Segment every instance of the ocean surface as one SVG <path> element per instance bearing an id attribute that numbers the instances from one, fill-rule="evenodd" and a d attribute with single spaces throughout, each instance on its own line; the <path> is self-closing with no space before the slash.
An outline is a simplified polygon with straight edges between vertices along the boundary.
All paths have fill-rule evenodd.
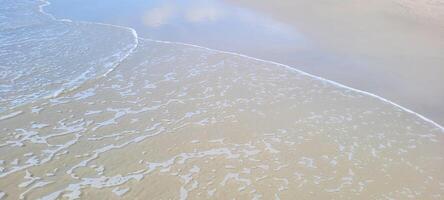
<path id="1" fill-rule="evenodd" d="M 358 90 L 276 63 L 229 52 L 220 51 L 189 44 L 141 38 L 132 28 L 115 25 L 66 19 L 56 19 L 45 11 L 49 3 L 45 1 L 21 0 L 0 0 L 0 167 L 0 199 L 147 199 L 205 199 L 209 198 L 290 199 L 296 196 L 306 199 L 406 199 L 442 199 L 444 195 L 444 129 L 429 119 L 373 94 Z M 126 10 L 117 4 L 116 10 Z M 195 15 L 191 20 L 200 20 Z M 153 24 L 162 23 L 153 19 Z"/>
<path id="2" fill-rule="evenodd" d="M 154 0 L 149 1 L 137 0 L 53 0 L 47 11 L 61 19 L 65 18 L 77 21 L 92 21 L 134 28 L 141 37 L 167 41 L 182 42 L 230 52 L 236 52 L 258 58 L 275 61 L 349 86 L 370 92 L 391 100 L 422 114 L 440 124 L 444 124 L 444 82 L 442 76 L 444 72 L 444 41 L 442 37 L 444 33 L 444 23 L 439 20 L 444 8 L 442 0 L 378 0 L 370 2 L 352 1 L 330 3 L 304 0 L 286 0 L 275 3 L 265 0 L 252 0 L 233 1 L 227 0 L 193 1 L 173 0 L 168 1 Z"/>

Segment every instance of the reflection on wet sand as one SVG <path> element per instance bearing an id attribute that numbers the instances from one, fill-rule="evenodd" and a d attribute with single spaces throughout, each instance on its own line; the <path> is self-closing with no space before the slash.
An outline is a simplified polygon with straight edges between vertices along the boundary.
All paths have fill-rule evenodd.
<path id="1" fill-rule="evenodd" d="M 442 156 L 444 136 L 442 130 L 392 105 L 371 97 L 318 80 L 280 66 L 233 55 L 184 45 L 142 40 L 137 50 L 114 71 L 107 76 L 87 83 L 74 92 L 19 108 L 21 114 L 0 122 L 3 131 L 1 149 L 9 154 L 3 154 L 0 188 L 12 199 L 43 197 L 49 199 L 64 197 L 69 199 L 82 198 L 194 198 L 290 198 L 296 195 L 307 199 L 332 198 L 400 198 L 439 199 L 443 196 L 444 176 L 441 170 L 444 164 Z"/>
<path id="2" fill-rule="evenodd" d="M 190 4 L 185 5 L 185 8 L 177 8 L 178 4 L 174 4 L 166 2 L 158 7 L 153 8 L 146 11 L 142 18 L 144 25 L 154 28 L 169 24 L 173 21 L 178 21 L 176 20 L 181 19 L 189 23 L 201 23 L 213 21 L 217 21 L 219 19 L 224 16 L 223 10 L 220 10 L 216 5 L 203 2 L 198 3 L 194 2 Z"/>
<path id="3" fill-rule="evenodd" d="M 370 1 L 354 0 L 330 1 L 285 0 L 276 2 L 264 0 L 240 0 L 234 1 L 228 0 L 231 4 L 255 10 L 297 29 L 311 40 L 317 42 L 316 52 L 320 51 L 337 60 L 313 60 L 313 58 L 303 58 L 297 63 L 289 63 L 285 60 L 279 59 L 271 59 L 286 63 L 308 72 L 357 88 L 377 94 L 418 112 L 444 125 L 444 78 L 444 41 L 442 37 L 444 33 L 444 0 L 376 0 Z"/>
<path id="4" fill-rule="evenodd" d="M 191 1 L 147 1 L 137 0 L 125 1 L 124 5 L 120 0 L 91 0 L 87 1 L 69 0 L 54 0 L 54 7 L 49 11 L 58 17 L 116 24 L 135 28 L 142 37 L 189 43 L 232 52 L 237 52 L 259 58 L 278 62 L 357 88 L 377 94 L 418 112 L 442 124 L 444 123 L 444 85 L 442 77 L 444 73 L 444 44 L 442 38 L 444 34 L 443 20 L 444 7 L 441 0 L 388 0 L 362 1 L 358 0 L 326 1 L 291 0 L 275 2 L 266 0 L 212 1 L 195 0 Z"/>
<path id="5" fill-rule="evenodd" d="M 234 198 L 257 199 L 291 199 L 296 196 L 305 199 L 392 199 L 442 199 L 444 195 L 443 128 L 387 101 L 281 65 L 248 57 L 185 44 L 144 39 L 135 37 L 137 46 L 114 70 L 88 80 L 76 88 L 51 97 L 13 108 L 0 114 L 0 199 L 138 199 L 223 199 Z M 116 43 L 133 44 L 122 38 L 116 38 Z M 105 50 L 109 46 L 103 45 L 95 48 Z M 90 37 L 98 30 L 91 28 Z M 124 29 L 112 26 L 118 31 Z"/>

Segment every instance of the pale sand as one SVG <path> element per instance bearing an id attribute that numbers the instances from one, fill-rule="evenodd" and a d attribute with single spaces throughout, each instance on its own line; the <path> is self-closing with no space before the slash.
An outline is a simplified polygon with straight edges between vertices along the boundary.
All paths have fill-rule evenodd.
<path id="1" fill-rule="evenodd" d="M 95 199 L 202 199 L 279 199 L 376 199 L 389 198 L 442 199 L 444 195 L 444 135 L 441 129 L 384 101 L 321 81 L 281 66 L 233 55 L 190 46 L 141 40 L 135 52 L 111 73 L 104 77 L 88 82 L 75 91 L 9 111 L 18 115 L 1 117 L 0 147 L 2 154 L 0 187 L 8 199 L 48 197 Z"/>
<path id="2" fill-rule="evenodd" d="M 444 4 L 444 0 L 377 0 L 369 1 L 361 0 L 321 1 L 299 0 L 272 1 L 262 0 L 229 0 L 230 3 L 258 11 L 275 19 L 291 26 L 319 45 L 318 52 L 325 52 L 335 57 L 337 61 L 317 59 L 312 57 L 300 57 L 296 60 L 291 61 L 291 66 L 357 88 L 377 94 L 423 114 L 439 123 L 444 124 Z M 281 62 L 288 63 L 280 58 L 267 58 Z"/>

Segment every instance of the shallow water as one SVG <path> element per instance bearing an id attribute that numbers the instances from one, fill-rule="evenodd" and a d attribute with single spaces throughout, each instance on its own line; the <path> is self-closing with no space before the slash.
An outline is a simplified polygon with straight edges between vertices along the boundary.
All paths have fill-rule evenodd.
<path id="1" fill-rule="evenodd" d="M 112 52 L 129 51 L 128 56 L 109 72 L 86 80 L 73 90 L 67 90 L 59 95 L 39 99 L 6 111 L 0 115 L 0 199 L 95 199 L 99 198 L 114 199 L 124 198 L 175 199 L 239 198 L 252 199 L 290 199 L 295 196 L 307 199 L 373 199 L 391 198 L 442 199 L 444 192 L 443 129 L 386 101 L 338 85 L 277 64 L 242 56 L 189 45 L 138 38 L 137 43 L 124 37 L 116 37 L 113 46 L 104 49 Z M 79 34 L 80 39 L 97 33 L 135 36 L 128 29 L 102 25 L 98 25 Z M 46 48 L 64 48 L 56 41 L 65 39 L 63 35 L 42 44 Z M 84 43 L 78 39 L 68 55 L 75 56 Z M 22 10 L 40 15 L 34 4 Z M 10 5 L 29 5 L 29 1 L 10 1 Z M 65 21 L 67 29 L 83 23 Z M 77 63 L 65 62 L 62 67 L 70 69 Z M 56 76 L 53 83 L 66 81 Z M 137 44 L 134 50 L 127 50 L 130 44 Z M 41 27 L 25 25 L 20 25 L 37 29 Z M 90 51 L 102 50 L 100 46 Z M 94 64 L 101 69 L 99 61 Z M 101 53 L 96 60 L 103 59 Z M 68 58 L 60 56 L 61 61 Z"/>
<path id="2" fill-rule="evenodd" d="M 443 8 L 441 0 L 423 0 L 419 1 L 405 0 L 381 0 L 366 2 L 352 0 L 327 2 L 322 1 L 292 0 L 275 2 L 250 0 L 236 1 L 218 0 L 204 1 L 198 0 L 188 1 L 176 0 L 172 1 L 112 0 L 54 0 L 48 11 L 61 18 L 116 24 L 134 28 L 142 37 L 162 40 L 183 42 L 233 52 L 237 52 L 258 58 L 276 61 L 337 82 L 377 94 L 400 104 L 426 116 L 441 124 L 444 124 L 444 82 L 442 78 L 444 61 L 444 44 L 442 38 L 444 31 L 440 18 Z M 426 15 L 426 23 L 419 23 L 412 19 L 423 18 L 419 15 Z"/>
<path id="3" fill-rule="evenodd" d="M 141 37 L 170 41 L 175 41 L 207 46 L 217 49 L 235 51 L 244 48 L 253 48 L 260 49 L 266 53 L 273 53 L 272 49 L 279 49 L 288 51 L 300 48 L 306 48 L 310 45 L 304 37 L 295 30 L 283 24 L 250 11 L 216 0 L 204 1 L 199 0 L 189 1 L 176 0 L 172 1 L 152 1 L 134 0 L 130 1 L 112 0 L 94 0 L 90 1 L 68 0 L 60 1 L 51 1 L 51 6 L 47 7 L 47 11 L 59 18 L 65 18 L 77 20 L 99 22 L 120 25 L 135 28 Z"/>
<path id="4" fill-rule="evenodd" d="M 135 48 L 137 40 L 130 29 L 117 29 L 111 26 L 63 21 L 55 21 L 51 17 L 40 13 L 35 3 L 27 2 L 1 1 L 2 9 L 0 13 L 3 22 L 0 27 L 0 58 L 1 62 L 0 97 L 0 113 L 13 107 L 34 101 L 45 97 L 56 96 L 66 90 L 71 90 L 87 80 L 104 74 L 115 67 L 121 61 Z M 25 17 L 17 16 L 17 13 L 24 13 Z"/>
<path id="5" fill-rule="evenodd" d="M 276 61 L 311 72 L 327 71 L 333 74 L 343 73 L 343 67 L 365 62 L 362 60 L 354 60 L 341 58 L 333 54 L 328 53 L 319 48 L 318 42 L 301 33 L 298 29 L 280 22 L 260 13 L 218 0 L 204 1 L 200 0 L 186 1 L 179 0 L 167 1 L 156 0 L 152 1 L 134 0 L 122 2 L 121 0 L 53 0 L 47 10 L 58 18 L 65 18 L 84 21 L 89 21 L 113 24 L 134 28 L 141 37 L 167 41 L 183 42 L 231 52 L 236 52 L 263 59 Z M 320 63 L 334 63 L 336 67 L 327 67 Z"/>
<path id="6" fill-rule="evenodd" d="M 444 0 L 376 0 L 370 1 L 352 0 L 334 1 L 282 0 L 277 2 L 265 0 L 224 0 L 234 5 L 259 12 L 291 27 L 296 27 L 302 33 L 313 41 L 317 42 L 319 49 L 333 56 L 336 60 L 301 59 L 301 63 L 289 63 L 285 60 L 277 58 L 271 60 L 282 62 L 319 76 L 370 92 L 391 100 L 422 114 L 441 124 L 444 124 L 444 81 L 444 41 L 442 37 L 444 33 Z"/>

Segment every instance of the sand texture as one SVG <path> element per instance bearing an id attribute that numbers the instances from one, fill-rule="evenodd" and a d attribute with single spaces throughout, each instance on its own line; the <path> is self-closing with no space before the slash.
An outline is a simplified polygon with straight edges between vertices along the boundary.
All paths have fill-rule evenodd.
<path id="1" fill-rule="evenodd" d="M 273 1 L 261 0 L 241 0 L 227 2 L 249 9 L 255 10 L 276 20 L 290 26 L 307 37 L 311 41 L 319 46 L 314 52 L 323 52 L 336 60 L 324 60 L 320 58 L 302 57 L 294 61 L 290 65 L 307 72 L 339 82 L 352 87 L 371 92 L 407 107 L 432 119 L 440 124 L 444 124 L 444 38 L 444 0 L 438 0 L 346 0 L 318 1 L 296 0 Z"/>
<path id="2" fill-rule="evenodd" d="M 5 9 L 0 9 L 0 18 L 8 20 L 0 22 L 0 43 L 0 59 L 6 61 L 0 72 L 3 78 L 0 86 L 2 103 L 8 109 L 0 110 L 0 199 L 234 199 L 404 199 L 444 199 L 444 129 L 426 118 L 377 96 L 357 90 L 275 63 L 244 56 L 191 45 L 139 38 L 132 29 L 103 24 L 55 20 L 41 10 L 39 3 L 19 0 L 0 0 Z M 16 76 L 14 67 L 24 67 L 22 76 Z M 79 74 L 85 78 L 73 85 L 69 85 Z M 86 69 L 98 70 L 88 76 L 81 75 Z M 22 97 L 25 103 L 14 103 Z"/>
<path id="3" fill-rule="evenodd" d="M 0 140 L 1 162 L 0 187 L 8 199 L 74 199 L 78 198 L 91 199 L 203 199 L 210 198 L 269 199 L 274 198 L 291 199 L 295 197 L 306 199 L 357 199 L 392 198 L 441 199 L 444 194 L 444 161 L 442 156 L 444 136 L 442 130 L 386 102 L 309 77 L 284 67 L 247 58 L 190 46 L 142 40 L 137 50 L 114 71 L 99 79 L 91 80 L 75 91 L 48 100 L 44 100 L 10 111 L 20 113 L 0 121 L 2 132 Z"/>

